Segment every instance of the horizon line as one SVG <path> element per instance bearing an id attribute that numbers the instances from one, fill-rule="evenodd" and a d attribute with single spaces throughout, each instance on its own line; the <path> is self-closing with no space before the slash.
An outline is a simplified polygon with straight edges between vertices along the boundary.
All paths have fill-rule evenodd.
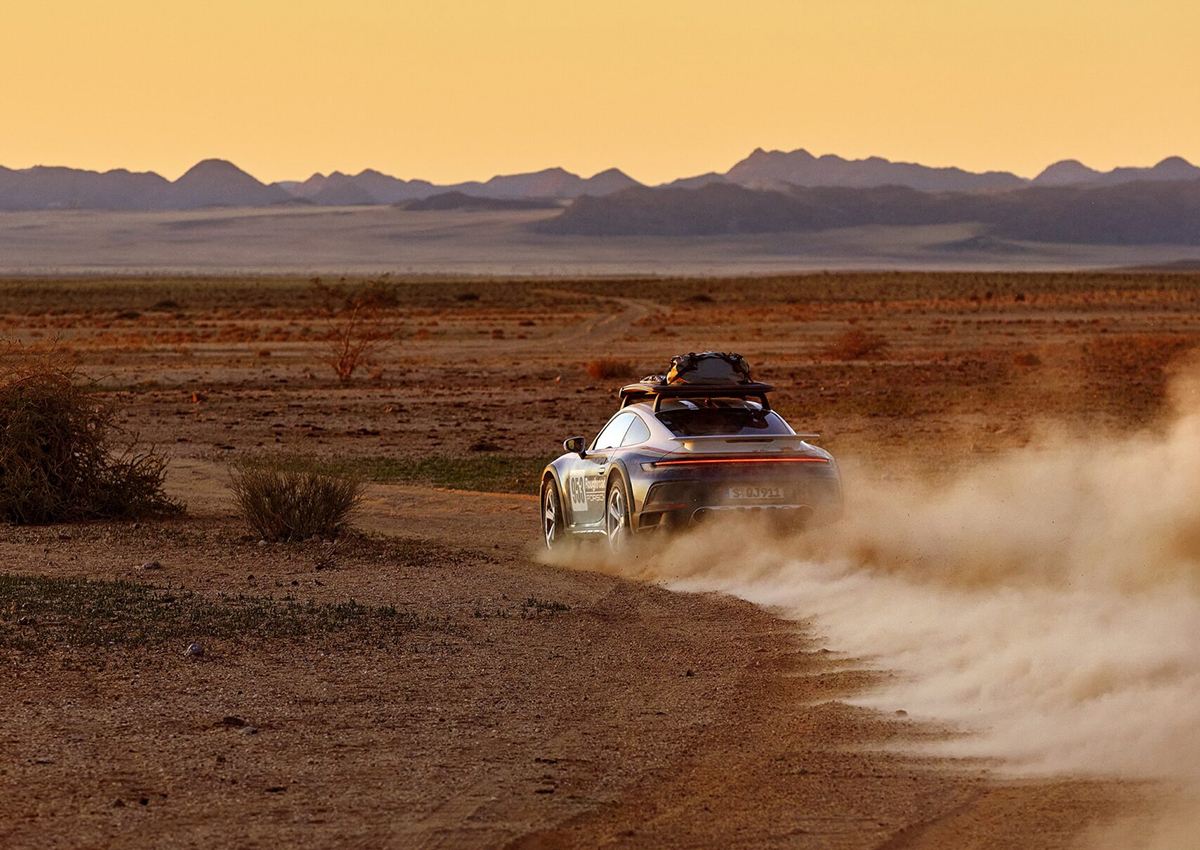
<path id="1" fill-rule="evenodd" d="M 548 166 L 525 171 L 496 172 L 484 179 L 473 178 L 448 182 L 440 182 L 421 177 L 400 177 L 374 166 L 366 166 L 355 172 L 336 168 L 330 171 L 315 170 L 305 177 L 266 181 L 258 177 L 232 160 L 221 156 L 208 156 L 200 158 L 173 179 L 154 169 L 140 170 L 124 166 L 101 169 L 59 164 L 37 163 L 27 166 L 10 167 L 0 161 L 0 168 L 13 171 L 26 171 L 36 168 L 59 168 L 101 174 L 121 171 L 133 174 L 154 174 L 173 183 L 200 164 L 211 161 L 226 163 L 249 175 L 264 185 L 274 185 L 284 183 L 302 183 L 315 176 L 328 177 L 338 173 L 353 178 L 367 171 L 373 171 L 387 177 L 408 182 L 427 182 L 435 186 L 455 186 L 467 183 L 485 183 L 494 178 L 534 174 L 557 169 L 586 180 L 610 171 L 617 171 L 644 186 L 657 187 L 706 174 L 725 174 L 736 165 L 756 153 L 789 155 L 803 151 L 816 159 L 835 157 L 847 162 L 861 162 L 876 159 L 895 165 L 913 165 L 933 169 L 956 169 L 971 174 L 1009 174 L 1029 183 L 1053 165 L 1064 163 L 1077 163 L 1100 173 L 1107 173 L 1124 168 L 1153 168 L 1169 160 L 1178 159 L 1190 165 L 1195 164 L 1180 154 L 1169 154 L 1148 165 L 1119 165 L 1107 170 L 1094 168 L 1073 156 L 1052 161 L 1031 177 L 1007 169 L 993 168 L 977 171 L 955 165 L 932 165 L 915 160 L 893 159 L 878 155 L 852 158 L 833 153 L 814 154 L 801 146 L 792 150 L 768 149 L 759 146 L 723 171 L 716 169 L 675 178 L 657 183 L 649 183 L 638 179 L 619 166 L 610 166 L 599 170 L 588 176 L 560 165 Z"/>

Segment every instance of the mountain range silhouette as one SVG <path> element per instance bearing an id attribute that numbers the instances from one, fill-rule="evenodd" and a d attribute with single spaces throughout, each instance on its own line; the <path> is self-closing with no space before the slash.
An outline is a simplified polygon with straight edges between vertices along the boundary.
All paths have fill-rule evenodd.
<path id="1" fill-rule="evenodd" d="M 557 167 L 527 173 L 495 176 L 487 180 L 440 185 L 422 179 L 404 180 L 369 168 L 351 176 L 338 171 L 314 174 L 305 180 L 265 184 L 226 160 L 206 158 L 173 182 L 153 172 L 133 172 L 123 169 L 100 172 L 56 166 L 36 166 L 25 169 L 0 168 L 0 210 L 95 209 L 122 210 L 187 210 L 213 206 L 254 207 L 286 203 L 343 206 L 404 203 L 451 192 L 482 199 L 529 199 L 567 201 L 586 197 L 597 198 L 632 189 L 649 189 L 615 167 L 586 178 Z M 1031 180 L 1004 171 L 973 172 L 951 167 L 933 167 L 872 157 L 855 160 L 828 154 L 817 157 L 805 150 L 767 151 L 758 149 L 726 171 L 681 178 L 658 188 L 666 190 L 691 190 L 716 185 L 790 192 L 796 187 L 866 189 L 896 186 L 924 192 L 993 193 L 1032 187 L 1103 187 L 1135 182 L 1174 182 L 1200 179 L 1200 169 L 1178 156 L 1168 157 L 1151 168 L 1125 167 L 1102 173 L 1074 160 L 1057 161 Z"/>

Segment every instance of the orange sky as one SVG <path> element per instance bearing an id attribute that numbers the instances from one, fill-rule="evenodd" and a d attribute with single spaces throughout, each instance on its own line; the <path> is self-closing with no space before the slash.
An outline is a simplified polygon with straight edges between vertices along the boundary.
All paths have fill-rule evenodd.
<path id="1" fill-rule="evenodd" d="M 316 170 L 376 168 L 395 175 L 449 182 L 558 165 L 586 175 L 613 165 L 648 183 L 727 167 L 757 146 L 910 160 L 1032 175 L 1054 159 L 1073 156 L 1095 167 L 1151 164 L 1171 153 L 1199 161 L 1200 4 L 1187 0 L 1009 0 L 611 0 L 599 4 L 554 0 L 205 0 L 42 0 L 7 5 L 0 26 L 0 164 L 15 167 L 43 164 L 151 169 L 173 178 L 203 156 L 227 157 L 263 180 L 302 178 Z"/>

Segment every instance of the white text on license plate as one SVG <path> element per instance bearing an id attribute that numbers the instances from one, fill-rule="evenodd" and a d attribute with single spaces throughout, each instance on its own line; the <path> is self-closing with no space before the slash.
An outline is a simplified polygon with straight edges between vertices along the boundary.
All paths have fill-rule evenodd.
<path id="1" fill-rule="evenodd" d="M 727 488 L 727 498 L 732 501 L 764 501 L 773 500 L 778 501 L 783 499 L 783 488 L 776 486 L 739 486 Z"/>

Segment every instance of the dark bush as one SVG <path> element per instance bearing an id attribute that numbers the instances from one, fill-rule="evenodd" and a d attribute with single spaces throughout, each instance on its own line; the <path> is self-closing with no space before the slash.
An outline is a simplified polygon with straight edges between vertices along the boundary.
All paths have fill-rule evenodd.
<path id="1" fill-rule="evenodd" d="M 138 446 L 136 438 L 125 434 L 115 423 L 116 409 L 96 395 L 90 382 L 70 366 L 57 362 L 53 355 L 37 359 L 25 358 L 0 370 L 0 520 L 21 524 L 39 524 L 100 519 L 129 519 L 182 512 L 183 505 L 168 498 L 162 490 L 167 460 L 152 448 Z"/>
<path id="2" fill-rule="evenodd" d="M 311 537 L 334 538 L 345 531 L 362 498 L 364 485 L 360 478 L 328 471 L 311 458 L 293 455 L 275 458 L 259 458 L 242 461 L 231 471 L 231 487 L 241 516 L 262 539 L 276 541 L 301 541 Z"/>

